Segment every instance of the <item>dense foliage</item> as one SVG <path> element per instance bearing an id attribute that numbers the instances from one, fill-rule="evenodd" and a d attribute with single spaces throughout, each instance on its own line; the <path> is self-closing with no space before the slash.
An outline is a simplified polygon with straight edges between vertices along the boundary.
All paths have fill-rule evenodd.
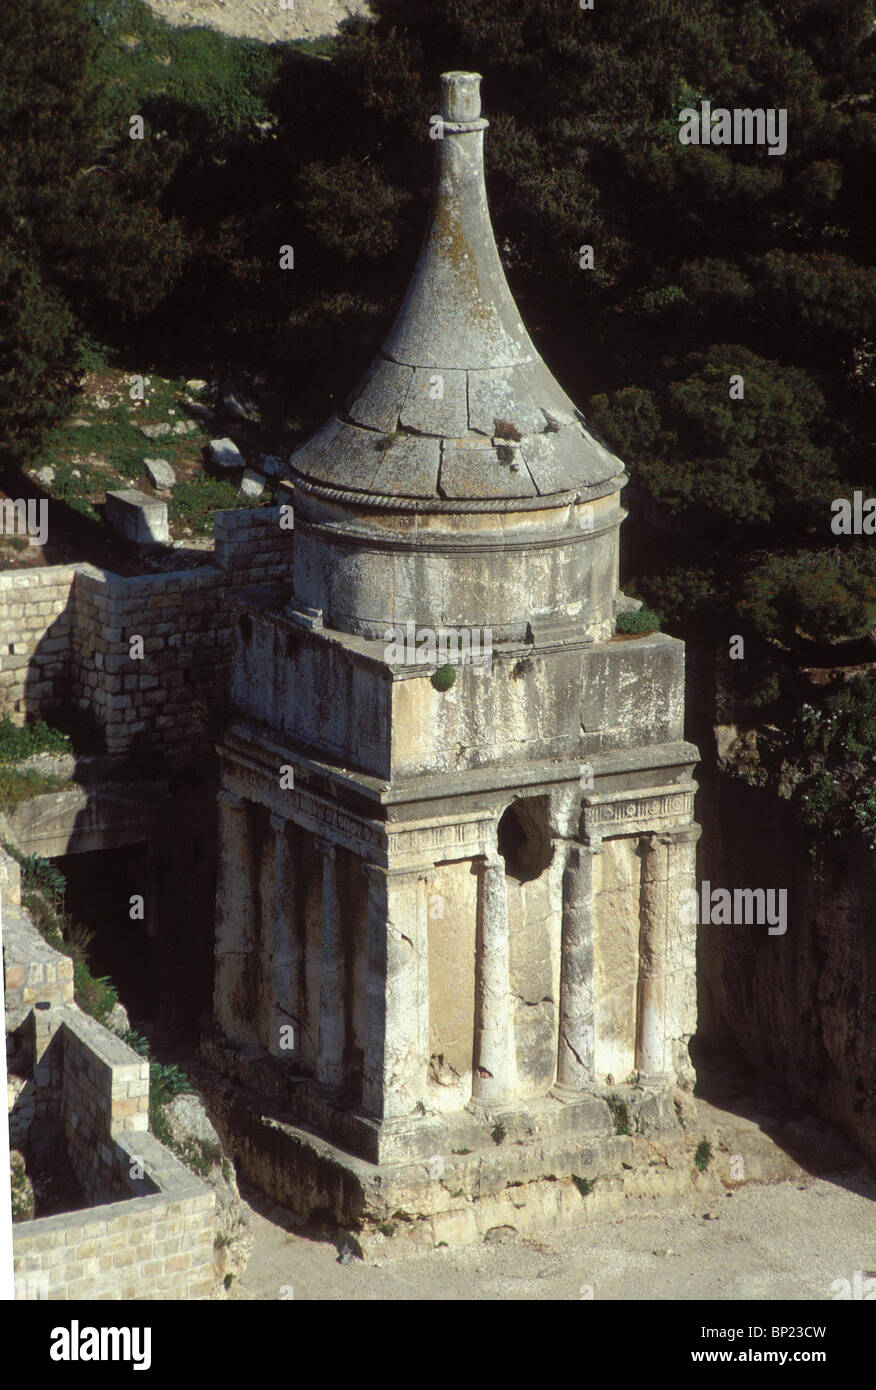
<path id="1" fill-rule="evenodd" d="M 821 709 L 807 702 L 802 707 L 785 742 L 782 775 L 786 784 L 792 784 L 794 804 L 802 821 L 819 844 L 827 839 L 863 835 L 871 847 L 876 847 L 876 783 L 872 774 L 876 757 L 876 687 L 868 680 L 829 694 Z"/>
<path id="2" fill-rule="evenodd" d="M 62 754 L 71 750 L 70 740 L 64 733 L 50 726 L 41 717 L 23 725 L 16 725 L 7 714 L 0 718 L 0 763 L 18 763 L 25 759 L 41 754 Z"/>
<path id="3" fill-rule="evenodd" d="M 870 539 L 831 533 L 831 499 L 874 490 L 872 423 L 876 390 L 872 202 L 876 146 L 876 44 L 870 0 L 625 0 L 584 10 L 567 0 L 374 0 L 374 20 L 352 19 L 318 55 L 302 44 L 268 47 L 199 30 L 170 30 L 139 0 L 6 0 L 0 29 L 0 448 L 22 459 L 63 411 L 88 343 L 105 345 L 134 370 L 257 372 L 292 433 L 314 426 L 366 364 L 401 299 L 424 225 L 433 152 L 428 130 L 442 70 L 471 67 L 484 73 L 489 197 L 499 245 L 515 295 L 550 366 L 629 467 L 624 582 L 672 624 L 698 625 L 717 641 L 737 631 L 800 654 L 810 643 L 842 650 L 876 624 L 876 573 Z M 682 145 L 679 113 L 706 100 L 719 107 L 787 110 L 787 152 L 773 157 L 763 145 Z M 132 115 L 144 118 L 145 139 L 129 138 Z M 294 247 L 294 269 L 281 269 L 281 247 Z M 593 269 L 581 268 L 581 246 L 593 246 Z"/>

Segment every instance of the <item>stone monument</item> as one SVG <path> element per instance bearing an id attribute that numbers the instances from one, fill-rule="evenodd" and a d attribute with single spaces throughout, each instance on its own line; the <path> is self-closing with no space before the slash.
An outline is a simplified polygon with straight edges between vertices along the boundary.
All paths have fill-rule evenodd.
<path id="1" fill-rule="evenodd" d="M 330 1206 L 342 1219 L 363 1221 L 398 1206 L 420 1221 L 507 1187 L 580 1172 L 593 1138 L 615 1133 L 610 1102 L 627 1085 L 652 1124 L 672 1120 L 672 1090 L 693 1080 L 687 1044 L 695 1028 L 695 931 L 678 900 L 695 883 L 694 746 L 684 741 L 684 645 L 664 634 L 616 635 L 615 614 L 630 606 L 617 587 L 623 465 L 598 439 L 542 361 L 521 320 L 497 255 L 485 194 L 479 74 L 445 73 L 435 192 L 428 231 L 407 295 L 385 344 L 343 408 L 291 456 L 295 519 L 294 574 L 273 598 L 238 596 L 231 691 L 237 713 L 222 741 L 213 1036 L 204 1047 L 228 1077 L 265 1102 L 261 1120 L 290 1141 L 284 1161 L 254 1158 L 258 1139 L 247 1140 L 252 1177 L 294 1204 Z"/>

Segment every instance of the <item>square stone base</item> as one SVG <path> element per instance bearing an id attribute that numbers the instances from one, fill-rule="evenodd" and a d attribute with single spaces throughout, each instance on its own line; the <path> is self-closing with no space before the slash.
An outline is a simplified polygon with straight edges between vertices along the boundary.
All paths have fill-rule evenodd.
<path id="1" fill-rule="evenodd" d="M 592 1095 L 565 1102 L 549 1094 L 533 1101 L 524 1109 L 415 1118 L 381 1125 L 358 1116 L 360 1124 L 371 1124 L 382 1157 L 376 1163 L 350 1153 L 245 1087 L 204 1068 L 197 1079 L 209 1098 L 211 1112 L 235 1159 L 240 1177 L 281 1207 L 329 1229 L 334 1236 L 349 1231 L 363 1251 L 391 1240 L 393 1251 L 475 1241 L 504 1226 L 519 1231 L 588 1220 L 594 1213 L 619 1208 L 626 1193 L 680 1191 L 689 1184 L 692 1167 L 689 1153 L 675 1167 L 666 1161 L 667 1143 L 682 1149 L 686 1141 L 677 1116 L 674 1093 L 619 1086 L 604 1096 Z M 660 1144 L 652 1143 L 650 1134 L 660 1134 Z"/>

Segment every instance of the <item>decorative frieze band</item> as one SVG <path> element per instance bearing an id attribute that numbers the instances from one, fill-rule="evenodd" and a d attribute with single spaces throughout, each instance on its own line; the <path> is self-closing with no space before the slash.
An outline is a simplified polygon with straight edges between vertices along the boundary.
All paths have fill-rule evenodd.
<path id="1" fill-rule="evenodd" d="M 583 798 L 583 826 L 585 833 L 603 836 L 611 833 L 634 834 L 684 826 L 692 820 L 694 812 L 694 784 L 678 787 L 662 788 L 649 795 L 613 793 L 603 798 L 591 795 Z"/>
<path id="2" fill-rule="evenodd" d="M 229 804 L 242 804 L 246 798 L 267 804 L 275 817 L 294 823 L 328 841 L 338 843 L 364 857 L 385 860 L 393 867 L 415 869 L 439 859 L 464 859 L 484 854 L 488 836 L 489 818 L 481 817 L 461 822 L 451 820 L 427 824 L 421 822 L 411 826 L 378 826 L 345 811 L 330 801 L 303 789 L 269 790 L 260 778 L 252 785 L 247 774 L 247 763 L 226 762 L 226 776 L 233 786 L 224 788 L 220 795 L 229 799 Z"/>
<path id="3" fill-rule="evenodd" d="M 420 863 L 471 858 L 485 854 L 490 830 L 495 838 L 495 831 L 491 821 L 483 817 L 462 822 L 450 822 L 406 828 L 387 827 L 389 861 L 395 865 L 404 860 Z"/>

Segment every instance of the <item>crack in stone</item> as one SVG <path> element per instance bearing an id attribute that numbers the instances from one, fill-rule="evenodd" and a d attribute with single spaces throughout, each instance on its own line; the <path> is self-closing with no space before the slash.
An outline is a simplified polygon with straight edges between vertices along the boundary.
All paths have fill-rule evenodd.
<path id="1" fill-rule="evenodd" d="M 585 1062 L 571 1043 L 567 1034 L 563 1031 L 563 1041 L 572 1053 L 579 1065 L 583 1069 L 585 1065 Z"/>

